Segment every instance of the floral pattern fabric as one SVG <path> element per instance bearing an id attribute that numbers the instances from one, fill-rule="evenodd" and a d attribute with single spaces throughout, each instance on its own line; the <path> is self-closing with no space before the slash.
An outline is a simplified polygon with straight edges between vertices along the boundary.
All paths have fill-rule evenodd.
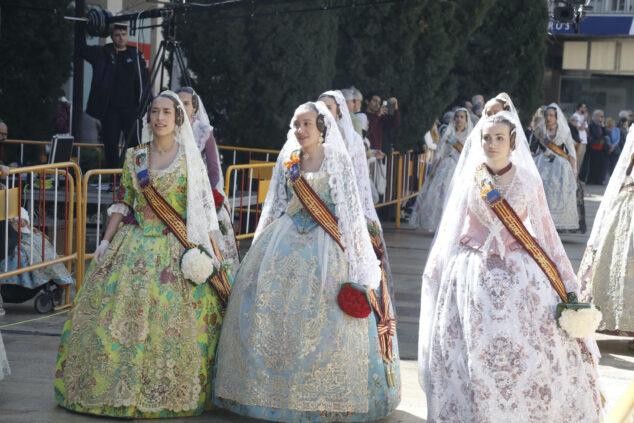
<path id="1" fill-rule="evenodd" d="M 386 370 L 382 359 L 374 314 L 364 319 L 352 318 L 341 311 L 336 300 L 341 284 L 348 281 L 348 264 L 344 254 L 334 240 L 314 221 L 289 189 L 287 194 L 292 197 L 286 213 L 268 226 L 259 236 L 245 257 L 233 284 L 218 350 L 218 367 L 214 393 L 216 404 L 242 415 L 272 421 L 295 422 L 366 421 L 381 419 L 391 413 L 400 402 L 400 378 L 397 340 L 394 336 L 396 386 L 389 388 L 386 382 Z M 327 172 L 304 173 L 308 182 L 329 207 L 333 209 Z"/>
<path id="2" fill-rule="evenodd" d="M 228 200 L 224 199 L 221 209 L 217 213 L 217 217 L 220 225 L 225 229 L 226 233 L 223 234 L 221 230 L 214 234 L 214 239 L 216 241 L 225 261 L 230 260 L 232 261 L 231 272 L 233 276 L 237 273 L 240 263 L 240 257 L 236 240 L 233 223 L 229 210 Z"/>
<path id="3" fill-rule="evenodd" d="M 222 321 L 218 296 L 209 284 L 194 286 L 183 278 L 180 268 L 180 258 L 184 250 L 181 244 L 150 209 L 144 197 L 135 190 L 136 176 L 131 174 L 129 163 L 134 154 L 129 149 L 122 177 L 125 204 L 133 205 L 138 224 L 127 224 L 118 230 L 102 263 L 98 265 L 92 263 L 62 334 L 56 369 L 55 398 L 61 406 L 77 412 L 120 417 L 156 418 L 195 415 L 211 408 L 212 368 L 214 364 L 215 349 Z M 185 216 L 187 185 L 185 156 L 181 154 L 167 170 L 149 171 L 157 190 L 178 213 Z"/>
<path id="4" fill-rule="evenodd" d="M 429 367 L 428 422 L 553 422 L 558 421 L 599 422 L 601 403 L 597 385 L 598 376 L 591 356 L 584 343 L 567 335 L 556 323 L 555 310 L 559 298 L 541 269 L 524 249 L 505 248 L 500 241 L 497 247 L 475 249 L 465 245 L 461 246 L 442 273 L 434 315 L 430 349 L 426 359 Z M 472 239 L 505 238 L 496 234 L 499 229 L 490 222 L 494 217 L 474 186 L 468 202 L 469 214 L 476 217 L 479 224 L 465 223 L 465 233 Z M 514 178 L 512 183 L 501 190 L 519 216 L 525 216 L 530 205 L 523 193 L 527 192 L 520 179 Z M 491 230 L 490 234 L 469 233 L 477 230 Z M 505 255 L 490 254 L 496 250 Z"/>
<path id="5" fill-rule="evenodd" d="M 596 251 L 589 247 L 586 251 L 580 267 L 579 276 L 584 287 L 583 296 L 587 301 L 591 301 L 601 309 L 603 317 L 599 330 L 623 335 L 634 336 L 634 311 L 630 305 L 634 296 L 634 190 L 630 189 L 624 189 L 618 194 L 606 223 L 607 227 Z"/>
<path id="6" fill-rule="evenodd" d="M 541 152 L 535 156 L 535 162 L 543 181 L 543 185 L 550 213 L 557 229 L 578 229 L 580 224 L 577 200 L 577 184 L 573 169 L 569 161 L 563 157 L 550 153 L 545 153 Z"/>

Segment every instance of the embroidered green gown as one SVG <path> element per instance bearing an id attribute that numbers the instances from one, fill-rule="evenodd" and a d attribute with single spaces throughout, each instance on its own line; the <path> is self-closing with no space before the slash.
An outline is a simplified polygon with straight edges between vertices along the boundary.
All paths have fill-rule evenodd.
<path id="1" fill-rule="evenodd" d="M 218 296 L 209 284 L 195 286 L 182 277 L 179 262 L 184 249 L 177 239 L 154 213 L 141 193 L 134 168 L 134 149 L 128 149 L 126 157 L 118 200 L 133 208 L 137 223 L 122 225 L 114 237 L 104 260 L 100 265 L 92 263 L 63 330 L 56 367 L 55 398 L 61 406 L 77 412 L 120 417 L 158 418 L 196 415 L 211 408 L 212 368 L 222 320 Z M 159 192 L 176 211 L 185 217 L 187 182 L 185 155 L 182 148 L 168 169 L 150 172 L 153 183 Z"/>

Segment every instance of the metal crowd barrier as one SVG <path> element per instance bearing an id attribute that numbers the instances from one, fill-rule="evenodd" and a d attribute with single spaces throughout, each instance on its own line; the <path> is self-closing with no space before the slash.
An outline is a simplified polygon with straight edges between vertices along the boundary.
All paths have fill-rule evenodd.
<path id="1" fill-rule="evenodd" d="M 375 204 L 375 208 L 379 208 L 387 206 L 394 205 L 396 210 L 395 218 L 396 220 L 396 228 L 400 228 L 401 210 L 404 204 L 410 199 L 415 197 L 420 190 L 425 177 L 426 162 L 425 159 L 425 153 L 415 153 L 412 149 L 404 153 L 396 151 L 386 155 L 381 159 L 376 159 L 370 165 L 370 177 L 379 192 L 379 202 Z M 382 174 L 385 169 L 385 175 Z M 378 189 L 384 187 L 384 189 Z"/>
<path id="2" fill-rule="evenodd" d="M 51 145 L 51 141 L 18 140 L 12 139 L 8 139 L 0 144 L 0 160 L 5 161 L 5 147 L 8 145 L 19 145 L 20 149 L 20 158 L 19 163 L 24 163 L 24 150 L 25 146 L 40 146 L 40 163 L 47 163 L 47 156 L 45 152 L 45 147 Z M 82 148 L 92 149 L 96 149 L 98 157 L 98 168 L 101 168 L 102 160 L 103 144 L 83 143 L 76 142 L 72 145 L 77 148 L 77 154 L 76 159 L 78 164 L 80 161 Z"/>
<path id="3" fill-rule="evenodd" d="M 241 165 L 232 165 L 227 169 L 225 179 L 225 193 L 228 199 L 230 212 L 234 220 L 234 226 L 236 233 L 236 238 L 241 239 L 253 237 L 257 226 L 262 206 L 267 194 L 275 162 L 257 163 Z"/>
<path id="4" fill-rule="evenodd" d="M 78 260 L 76 280 L 76 289 L 78 292 L 84 280 L 86 261 L 94 257 L 93 251 L 97 248 L 101 240 L 102 229 L 106 229 L 107 219 L 103 214 L 111 204 L 115 201 L 122 169 L 95 169 L 87 172 L 84 177 L 81 186 L 82 195 L 80 204 L 82 220 L 81 224 L 84 235 L 78 247 L 80 254 L 80 260 Z M 88 221 L 88 204 L 96 206 L 95 222 L 90 222 L 91 225 L 95 225 L 95 241 L 94 245 L 87 245 Z M 104 187 L 109 187 L 110 181 L 104 185 L 103 180 L 105 175 L 112 176 L 112 190 L 104 190 Z M 97 182 L 91 184 L 91 178 L 96 179 Z"/>
<path id="5" fill-rule="evenodd" d="M 4 193 L 0 190 L 0 224 L 4 224 L 5 234 L 3 245 L 5 262 L 0 271 L 0 279 L 17 275 L 60 263 L 65 263 L 70 273 L 73 260 L 78 262 L 79 252 L 75 247 L 79 246 L 83 237 L 81 229 L 81 212 L 75 216 L 75 201 L 81 201 L 81 172 L 78 166 L 72 162 L 31 166 L 19 168 L 11 168 L 8 176 L 0 179 L 5 186 Z M 28 212 L 30 223 L 29 229 L 33 234 L 36 230 L 42 233 L 42 263 L 33 264 L 33 240 L 31 236 L 29 263 L 25 263 L 22 254 L 22 232 L 18 231 L 17 256 L 17 269 L 8 270 L 8 258 L 14 252 L 8 250 L 9 219 L 18 217 L 18 226 L 22 226 L 22 217 L 19 207 L 24 207 Z M 44 240 L 47 236 L 50 240 L 57 258 L 46 261 L 46 245 Z M 56 309 L 70 308 L 70 288 L 65 286 L 65 304 Z M 53 215 L 52 222 L 47 217 L 47 206 Z M 59 234 L 58 226 L 63 223 L 63 231 Z M 58 214 L 63 209 L 62 216 Z"/>
<path id="6" fill-rule="evenodd" d="M 86 260 L 92 259 L 92 253 L 99 244 L 107 219 L 105 212 L 110 204 L 115 201 L 118 181 L 122 169 L 95 169 L 88 172 L 82 177 L 78 165 L 70 163 L 32 166 L 25 168 L 12 169 L 11 174 L 43 172 L 49 174 L 57 169 L 63 169 L 72 168 L 75 173 L 75 179 L 70 175 L 66 180 L 71 192 L 64 197 L 67 209 L 74 215 L 75 200 L 77 203 L 76 253 L 72 252 L 73 225 L 66 225 L 70 233 L 66 234 L 64 255 L 58 261 L 41 263 L 32 268 L 22 268 L 17 271 L 0 274 L 0 277 L 13 275 L 60 262 L 70 262 L 76 259 L 76 290 L 80 289 L 86 269 Z M 224 189 L 234 221 L 237 240 L 253 237 L 259 220 L 270 182 L 278 150 L 271 150 L 221 146 L 222 151 L 233 152 L 233 160 L 237 160 L 237 154 L 248 154 L 250 164 L 233 164 L 226 169 Z M 404 153 L 395 152 L 383 158 L 379 163 L 386 168 L 385 189 L 376 207 L 396 206 L 396 228 L 400 227 L 401 208 L 406 201 L 414 197 L 420 189 L 425 175 L 425 156 L 409 151 Z M 22 178 L 17 178 L 20 194 L 17 199 L 5 201 L 5 205 L 11 203 L 22 204 Z M 41 209 L 45 211 L 47 189 L 40 193 L 39 204 Z M 105 191 L 103 182 L 106 175 L 113 180 L 113 189 Z M 23 141 L 22 145 L 46 145 L 50 142 Z M 371 177 L 377 181 L 375 165 L 370 168 Z M 57 232 L 52 235 L 57 246 Z M 48 199 L 52 195 L 58 194 L 56 188 Z M 33 193 L 30 199 L 36 200 Z M 4 207 L 0 200 L 0 208 Z"/>
<path id="7" fill-rule="evenodd" d="M 243 164 L 245 163 L 238 163 L 238 154 L 241 153 L 248 156 L 247 163 L 251 163 L 256 160 L 259 162 L 275 162 L 280 151 L 281 150 L 263 149 L 217 145 L 220 153 L 229 152 L 232 154 L 232 158 L 231 165 Z"/>
<path id="8" fill-rule="evenodd" d="M 251 163 L 245 164 L 232 165 L 227 169 L 225 179 L 225 193 L 228 199 L 230 211 L 234 219 L 237 240 L 253 237 L 270 182 L 271 176 L 275 163 L 268 161 L 260 161 L 251 159 Z M 402 206 L 410 199 L 415 197 L 420 190 L 425 176 L 426 165 L 425 154 L 417 153 L 411 150 L 404 153 L 395 152 L 387 156 L 370 168 L 370 177 L 376 185 L 379 180 L 378 164 L 382 165 L 386 168 L 385 183 L 385 191 L 380 197 L 380 201 L 374 207 L 396 206 L 396 227 L 400 228 L 401 212 Z"/>
<path id="9" fill-rule="evenodd" d="M 224 152 L 231 153 L 231 165 L 239 164 L 239 153 L 247 157 L 246 163 L 250 163 L 254 160 L 266 162 L 275 161 L 280 150 L 228 146 L 218 145 L 220 152 Z M 0 160 L 5 161 L 5 149 L 9 146 L 19 146 L 20 156 L 19 162 L 24 163 L 25 151 L 25 146 L 38 146 L 40 151 L 39 155 L 41 163 L 46 163 L 45 147 L 51 145 L 51 141 L 20 140 L 16 139 L 8 139 L 0 144 Z M 104 144 L 96 143 L 82 143 L 76 142 L 72 145 L 77 148 L 77 162 L 81 157 L 81 148 L 96 149 L 98 156 L 98 168 L 101 169 Z"/>

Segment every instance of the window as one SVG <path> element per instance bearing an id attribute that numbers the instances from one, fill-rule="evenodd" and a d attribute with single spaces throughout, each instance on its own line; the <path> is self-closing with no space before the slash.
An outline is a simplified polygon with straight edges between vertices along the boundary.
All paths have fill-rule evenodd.
<path id="1" fill-rule="evenodd" d="M 593 8 L 593 13 L 618 12 L 630 12 L 633 10 L 632 5 L 633 7 L 634 0 L 592 0 L 590 4 Z"/>
<path id="2" fill-rule="evenodd" d="M 591 3 L 594 12 L 605 12 L 607 9 L 607 4 L 606 4 L 608 0 L 593 0 Z"/>
<path id="3" fill-rule="evenodd" d="M 610 11 L 625 11 L 625 6 L 626 0 L 612 0 L 611 3 L 611 7 Z"/>

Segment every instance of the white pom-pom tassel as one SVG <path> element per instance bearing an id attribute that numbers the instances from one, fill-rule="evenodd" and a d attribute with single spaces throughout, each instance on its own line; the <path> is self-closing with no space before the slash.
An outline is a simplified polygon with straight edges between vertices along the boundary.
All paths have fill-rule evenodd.
<path id="1" fill-rule="evenodd" d="M 214 271 L 214 267 L 212 259 L 209 255 L 203 252 L 198 248 L 189 248 L 183 256 L 181 262 L 181 268 L 184 278 L 189 280 L 196 285 L 199 285 L 206 282 L 209 277 L 211 276 Z"/>
<path id="2" fill-rule="evenodd" d="M 602 313 L 593 304 L 588 308 L 582 308 L 577 310 L 571 309 L 567 309 L 563 310 L 558 320 L 560 327 L 566 331 L 571 337 L 578 338 L 584 338 L 593 334 L 597 330 L 602 319 Z"/>

